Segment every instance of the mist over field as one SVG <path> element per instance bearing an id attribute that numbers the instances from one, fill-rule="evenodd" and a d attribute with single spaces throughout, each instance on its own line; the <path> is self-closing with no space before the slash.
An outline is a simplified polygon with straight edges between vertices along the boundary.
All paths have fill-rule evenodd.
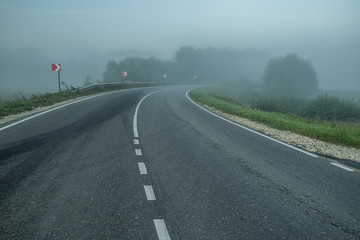
<path id="1" fill-rule="evenodd" d="M 266 1 L 237 1 L 233 0 L 219 1 L 190 1 L 172 2 L 163 0 L 153 1 L 73 1 L 65 0 L 60 3 L 49 1 L 14 1 L 6 0 L 0 2 L 0 99 L 9 99 L 20 93 L 28 95 L 35 93 L 50 92 L 57 92 L 57 73 L 51 71 L 51 63 L 62 63 L 61 80 L 70 86 L 82 86 L 87 76 L 90 76 L 93 82 L 102 81 L 108 61 L 113 60 L 118 63 L 129 57 L 152 58 L 165 62 L 178 62 L 177 53 L 184 47 L 188 47 L 202 54 L 203 69 L 191 60 L 183 60 L 191 75 L 201 72 L 200 81 L 235 81 L 245 78 L 255 82 L 262 82 L 267 62 L 272 58 L 284 57 L 288 54 L 295 53 L 302 59 L 310 61 L 315 70 L 320 89 L 331 91 L 336 90 L 360 90 L 360 2 L 356 0 L 343 1 L 339 0 L 327 1 L 288 1 L 284 0 Z"/>

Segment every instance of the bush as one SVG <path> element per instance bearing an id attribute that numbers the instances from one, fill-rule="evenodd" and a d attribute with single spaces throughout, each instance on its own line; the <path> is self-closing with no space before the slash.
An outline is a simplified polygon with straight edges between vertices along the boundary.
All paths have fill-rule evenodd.
<path id="1" fill-rule="evenodd" d="M 290 113 L 299 115 L 302 111 L 301 105 L 302 106 L 306 101 L 301 99 L 289 97 L 285 96 L 281 97 L 263 96 L 259 95 L 254 99 L 254 101 L 251 106 L 252 108 L 265 111 L 273 112 L 286 113 Z"/>
<path id="2" fill-rule="evenodd" d="M 321 94 L 316 98 L 308 102 L 308 103 L 304 110 L 304 115 L 308 117 L 314 118 L 318 118 L 323 120 L 352 121 L 360 121 L 360 107 L 351 101 L 342 99 L 336 96 L 330 96 L 326 94 Z"/>

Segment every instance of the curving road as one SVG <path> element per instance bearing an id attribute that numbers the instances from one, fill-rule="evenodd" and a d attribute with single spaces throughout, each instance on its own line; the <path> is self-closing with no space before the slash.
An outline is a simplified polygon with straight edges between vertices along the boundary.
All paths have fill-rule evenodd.
<path id="1" fill-rule="evenodd" d="M 360 239 L 360 175 L 358 170 L 340 168 L 327 159 L 289 147 L 224 120 L 205 111 L 188 99 L 185 93 L 192 87 L 179 86 L 126 90 L 104 94 L 51 111 L 14 125 L 0 126 L 0 239 L 323 239 Z"/>

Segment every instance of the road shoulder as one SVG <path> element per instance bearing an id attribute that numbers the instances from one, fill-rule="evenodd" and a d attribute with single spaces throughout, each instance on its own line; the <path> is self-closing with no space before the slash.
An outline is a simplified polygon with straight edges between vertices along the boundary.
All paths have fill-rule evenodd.
<path id="1" fill-rule="evenodd" d="M 349 160 L 357 162 L 355 163 L 360 163 L 360 149 L 346 147 L 324 142 L 322 141 L 303 136 L 289 131 L 285 131 L 271 128 L 263 124 L 252 121 L 248 119 L 225 113 L 215 108 L 205 105 L 201 105 L 211 111 L 217 114 L 233 121 L 240 124 L 251 128 L 257 131 L 276 139 L 300 148 L 305 150 L 311 152 L 318 154 L 322 156 L 340 160 Z"/>

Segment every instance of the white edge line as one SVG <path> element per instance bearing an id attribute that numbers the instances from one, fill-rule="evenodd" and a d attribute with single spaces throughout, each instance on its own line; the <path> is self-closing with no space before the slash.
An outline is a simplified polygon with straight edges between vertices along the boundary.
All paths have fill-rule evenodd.
<path id="1" fill-rule="evenodd" d="M 354 170 L 343 165 L 338 163 L 332 162 L 329 163 L 331 164 L 338 167 L 351 172 L 354 172 Z"/>
<path id="2" fill-rule="evenodd" d="M 39 113 L 26 118 L 0 128 L 0 132 L 1 131 L 19 124 L 29 120 L 45 114 L 62 108 L 67 106 L 81 102 L 87 100 L 105 95 L 114 93 L 116 92 L 134 90 L 132 89 L 128 89 L 124 90 L 120 90 L 104 93 L 88 97 L 77 100 L 74 101 L 66 104 L 55 107 L 45 111 Z"/>
<path id="3" fill-rule="evenodd" d="M 156 199 L 153 189 L 151 185 L 144 185 L 144 188 L 146 195 L 148 201 L 155 201 Z"/>
<path id="4" fill-rule="evenodd" d="M 137 138 L 139 137 L 137 124 L 138 112 L 141 104 L 147 97 L 160 91 L 162 91 L 160 90 L 162 89 L 158 90 L 154 92 L 148 94 L 141 99 L 138 104 L 135 110 L 133 121 L 133 127 L 134 137 Z"/>
<path id="5" fill-rule="evenodd" d="M 244 129 L 263 137 L 278 143 L 293 149 L 308 155 L 312 157 L 316 158 L 320 157 L 317 155 L 298 148 L 283 142 L 268 136 L 249 128 L 234 122 L 229 120 L 214 113 L 203 107 L 197 103 L 192 100 L 188 95 L 188 93 L 192 90 L 190 90 L 186 92 L 186 96 L 190 102 L 191 102 L 200 108 L 214 116 L 215 116 L 227 122 Z"/>
<path id="6" fill-rule="evenodd" d="M 146 175 L 147 174 L 147 170 L 146 166 L 144 162 L 138 162 L 138 166 L 139 168 L 140 174 Z"/>
<path id="7" fill-rule="evenodd" d="M 154 219 L 154 224 L 157 232 L 158 238 L 160 240 L 171 240 L 171 239 L 168 232 L 166 225 L 163 219 Z"/>

